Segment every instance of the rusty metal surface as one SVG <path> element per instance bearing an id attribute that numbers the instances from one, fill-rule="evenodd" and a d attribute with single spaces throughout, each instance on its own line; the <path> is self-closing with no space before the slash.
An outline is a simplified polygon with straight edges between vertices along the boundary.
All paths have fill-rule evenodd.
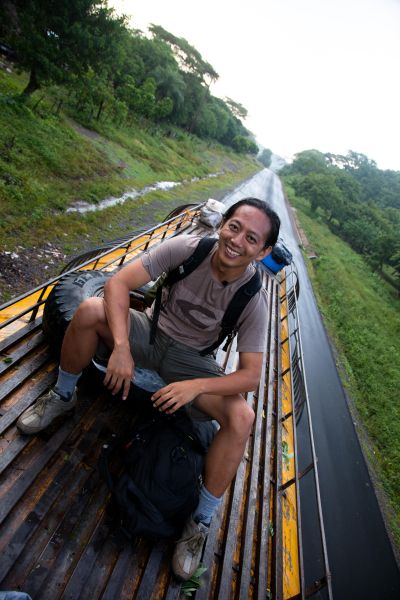
<path id="1" fill-rule="evenodd" d="M 177 599 L 181 597 L 180 586 L 171 576 L 169 565 L 174 542 L 161 542 L 154 545 L 139 539 L 133 546 L 118 535 L 107 513 L 109 494 L 97 471 L 97 462 L 102 444 L 113 432 L 120 433 L 129 427 L 136 414 L 134 397 L 126 404 L 111 398 L 89 373 L 80 385 L 78 406 L 72 418 L 34 437 L 19 435 L 14 424 L 21 413 L 30 405 L 54 382 L 56 365 L 43 339 L 38 318 L 1 342 L 0 351 L 12 360 L 0 364 L 0 589 L 20 589 L 41 600 L 74 599 Z M 282 555 L 282 492 L 280 488 L 282 476 L 281 389 L 282 370 L 280 355 L 280 305 L 279 282 L 271 277 L 266 283 L 270 301 L 270 317 L 264 357 L 264 370 L 257 392 L 247 395 L 247 401 L 256 413 L 255 426 L 235 479 L 224 497 L 223 504 L 212 522 L 202 562 L 208 568 L 195 599 L 263 598 L 282 597 L 282 581 L 285 559 Z M 228 373 L 236 367 L 237 357 L 235 341 L 227 353 L 220 351 L 217 357 Z"/>
<path id="2" fill-rule="evenodd" d="M 14 362 L 3 364 L 0 374 L 3 413 L 0 422 L 3 437 L 0 447 L 0 573 L 1 589 L 22 589 L 35 598 L 144 598 L 180 598 L 180 586 L 170 577 L 169 564 L 173 543 L 163 543 L 153 546 L 141 539 L 133 547 L 117 537 L 106 514 L 108 491 L 97 472 L 96 465 L 102 442 L 113 432 L 119 432 L 127 426 L 126 406 L 111 399 L 97 387 L 93 390 L 88 379 L 80 386 L 78 407 L 73 417 L 59 426 L 33 437 L 23 436 L 16 431 L 15 422 L 23 410 L 37 399 L 55 379 L 55 364 L 47 349 L 40 332 L 36 328 L 9 345 L 7 352 Z M 270 438 L 269 426 L 275 389 L 270 372 L 266 369 L 257 394 L 248 394 L 247 400 L 257 414 L 257 424 L 250 439 L 247 451 L 219 515 L 213 522 L 203 560 L 208 569 L 197 598 L 266 598 L 268 556 L 259 554 L 260 538 L 264 537 L 263 549 L 267 548 L 268 531 Z M 236 366 L 234 344 L 228 356 L 220 354 L 228 372 Z M 267 354 L 275 344 L 275 330 L 269 333 Z M 133 418 L 135 413 L 131 402 L 129 414 Z M 259 590 L 260 580 L 265 589 Z"/>

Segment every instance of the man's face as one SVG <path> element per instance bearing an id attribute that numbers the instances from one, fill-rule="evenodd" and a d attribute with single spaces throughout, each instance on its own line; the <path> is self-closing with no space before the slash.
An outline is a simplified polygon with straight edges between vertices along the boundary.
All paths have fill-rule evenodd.
<path id="1" fill-rule="evenodd" d="M 271 252 L 272 247 L 264 248 L 266 240 L 269 235 L 271 227 L 270 220 L 264 212 L 252 206 L 246 205 L 241 205 L 234 213 L 223 225 L 220 231 L 218 254 L 218 263 L 225 268 L 237 269 L 239 273 L 245 270 L 248 264 L 255 260 L 260 260 Z"/>

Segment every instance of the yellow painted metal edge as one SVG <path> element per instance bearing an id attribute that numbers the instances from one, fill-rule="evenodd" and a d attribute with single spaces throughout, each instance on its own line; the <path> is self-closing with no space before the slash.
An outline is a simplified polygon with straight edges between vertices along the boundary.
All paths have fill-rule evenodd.
<path id="1" fill-rule="evenodd" d="M 282 422 L 282 485 L 295 478 L 295 440 L 294 431 L 295 423 L 291 376 L 291 364 L 288 323 L 288 309 L 286 297 L 286 279 L 283 273 L 280 289 L 281 298 L 285 298 L 281 303 L 281 360 L 283 376 L 281 380 L 282 415 L 293 414 Z M 296 484 L 292 483 L 282 494 L 282 544 L 283 566 L 283 599 L 291 598 L 300 593 L 299 541 L 298 536 L 297 509 Z"/>
<path id="2" fill-rule="evenodd" d="M 184 227 L 192 218 L 195 211 L 191 210 L 186 210 L 169 223 L 157 225 L 151 232 L 133 239 L 129 245 L 116 249 L 112 249 L 99 259 L 94 260 L 83 267 L 80 270 L 104 269 L 106 271 L 112 271 L 118 268 L 120 262 L 125 257 L 124 262 L 128 262 L 132 260 L 143 252 L 147 244 L 149 247 L 162 241 L 163 237 L 167 238 L 176 233 L 178 227 Z M 0 311 L 0 325 L 8 320 L 21 315 L 17 320 L 0 329 L 0 342 L 23 327 L 29 322 L 38 301 L 46 299 L 55 285 L 42 286 L 43 287 L 10 305 Z M 36 316 L 39 317 L 43 314 L 43 305 L 38 308 Z M 30 307 L 32 310 L 23 315 Z"/>

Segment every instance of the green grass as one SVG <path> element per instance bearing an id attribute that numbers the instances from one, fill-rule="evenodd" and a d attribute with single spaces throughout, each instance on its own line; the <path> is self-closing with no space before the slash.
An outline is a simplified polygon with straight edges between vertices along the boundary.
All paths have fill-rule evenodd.
<path id="1" fill-rule="evenodd" d="M 38 250 L 49 241 L 68 258 L 105 240 L 111 240 L 131 232 L 144 225 L 149 226 L 163 219 L 176 205 L 204 201 L 210 197 L 219 198 L 262 167 L 253 157 L 237 154 L 226 147 L 194 137 L 178 129 L 159 125 L 146 121 L 134 121 L 119 128 L 106 120 L 88 120 L 84 114 L 76 114 L 73 105 L 64 105 L 65 112 L 55 115 L 51 89 L 37 91 L 28 102 L 21 102 L 20 94 L 26 83 L 26 75 L 6 72 L 0 69 L 0 236 L 0 251 L 2 278 L 0 282 L 0 303 L 5 301 L 58 273 L 62 265 L 57 261 L 46 265 L 46 256 L 38 260 Z M 95 204 L 107 197 L 120 195 L 129 190 L 139 190 L 158 181 L 177 181 L 183 184 L 167 192 L 157 191 L 112 208 L 84 215 L 65 212 L 69 206 L 79 200 Z M 10 264 L 3 251 L 20 253 L 20 264 Z M 218 177 L 207 179 L 207 175 L 219 173 Z M 190 183 L 195 176 L 201 180 Z"/>
<path id="2" fill-rule="evenodd" d="M 224 147 L 204 141 L 171 128 L 166 129 L 149 122 L 125 124 L 119 128 L 106 121 L 87 121 L 84 115 L 75 114 L 72 106 L 66 106 L 66 113 L 55 115 L 52 111 L 53 104 L 50 93 L 39 91 L 25 104 L 18 95 L 25 85 L 26 76 L 10 74 L 0 70 L 0 208 L 2 216 L 0 223 L 0 250 L 12 251 L 19 245 L 32 247 L 42 240 L 56 241 L 65 233 L 78 242 L 83 232 L 96 239 L 107 229 L 111 238 L 115 224 L 115 233 L 120 235 L 121 219 L 129 219 L 131 224 L 135 223 L 134 206 L 150 206 L 152 200 L 165 201 L 166 206 L 172 204 L 169 200 L 186 194 L 185 202 L 205 199 L 206 195 L 245 178 L 259 169 L 260 165 L 252 158 L 238 155 Z M 145 200 L 127 203 L 127 207 L 111 209 L 98 216 L 79 217 L 65 214 L 66 207 L 79 200 L 95 203 L 109 196 L 118 196 L 130 189 L 138 190 L 157 181 L 189 181 L 194 177 L 201 178 L 217 171 L 225 174 L 202 185 L 184 186 L 181 191 L 160 196 L 149 195 Z M 84 131 L 81 126 L 89 127 L 90 131 Z"/>
<path id="3" fill-rule="evenodd" d="M 309 272 L 321 311 L 339 354 L 344 383 L 366 430 L 369 438 L 363 446 L 369 460 L 378 476 L 379 480 L 392 509 L 388 516 L 396 543 L 400 545 L 400 404 L 399 396 L 400 382 L 400 321 L 399 317 L 400 301 L 393 288 L 380 278 L 347 244 L 331 233 L 325 224 L 312 217 L 307 203 L 301 199 L 296 198 L 292 190 L 288 188 L 289 200 L 297 209 L 299 220 L 318 258 L 307 262 Z"/>

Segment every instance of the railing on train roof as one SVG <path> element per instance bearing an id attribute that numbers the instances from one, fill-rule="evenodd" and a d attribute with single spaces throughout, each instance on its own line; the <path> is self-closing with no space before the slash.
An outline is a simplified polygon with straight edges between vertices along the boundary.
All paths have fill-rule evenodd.
<path id="1" fill-rule="evenodd" d="M 126 251 L 102 265 L 98 270 L 105 270 L 112 266 L 119 268 L 131 254 L 132 258 L 139 251 L 145 251 L 151 243 L 159 243 L 179 230 L 193 225 L 194 220 L 197 216 L 202 203 L 190 209 L 154 226 L 148 230 L 142 231 L 127 239 L 123 239 L 119 244 L 109 246 L 103 252 L 93 255 L 89 250 L 88 258 L 79 264 L 69 262 L 70 270 L 64 270 L 57 276 L 48 280 L 43 284 L 7 302 L 0 306 L 0 315 L 9 308 L 28 299 L 31 296 L 40 295 L 33 303 L 16 314 L 0 323 L 0 330 L 28 314 L 32 313 L 28 321 L 31 322 L 35 320 L 40 309 L 46 301 L 47 294 L 59 280 L 66 275 L 75 271 L 81 270 L 90 265 L 90 271 L 98 268 L 99 262 L 108 255 L 120 249 Z M 133 243 L 144 237 L 148 238 L 135 245 Z"/>
<path id="2" fill-rule="evenodd" d="M 293 429 L 295 438 L 295 447 L 297 451 L 295 455 L 295 477 L 281 486 L 281 491 L 295 484 L 299 509 L 301 505 L 301 490 L 300 481 L 311 471 L 313 475 L 313 489 L 317 510 L 318 525 L 321 548 L 323 572 L 318 578 L 314 578 L 312 584 L 305 587 L 304 560 L 304 541 L 302 536 L 301 513 L 298 514 L 298 527 L 300 559 L 300 579 L 302 583 L 302 589 L 298 598 L 307 598 L 312 597 L 320 591 L 324 590 L 324 596 L 329 600 L 333 598 L 325 532 L 324 526 L 318 474 L 317 458 L 315 448 L 311 415 L 302 351 L 300 322 L 298 310 L 299 280 L 295 263 L 285 269 L 286 286 L 285 291 L 281 297 L 281 302 L 287 301 L 288 311 L 286 318 L 290 321 L 288 338 L 291 360 L 291 383 L 296 425 Z M 302 417 L 306 417 L 306 428 L 308 433 L 306 441 L 311 458 L 306 467 L 299 473 L 298 464 L 299 460 L 297 440 L 297 428 Z"/>
<path id="3" fill-rule="evenodd" d="M 317 507 L 319 532 L 322 551 L 321 567 L 324 572 L 310 585 L 306 585 L 303 562 L 303 542 L 300 511 L 298 515 L 298 531 L 301 577 L 302 586 L 298 599 L 312 596 L 320 590 L 330 600 L 332 596 L 331 584 L 318 478 L 317 460 L 316 456 L 301 346 L 301 336 L 297 302 L 299 291 L 299 282 L 296 269 L 293 267 L 285 269 L 286 289 L 279 301 L 287 303 L 287 318 L 290 324 L 287 340 L 280 340 L 281 345 L 284 341 L 289 341 L 291 362 L 291 384 L 294 397 L 296 426 L 306 417 L 308 428 L 308 441 L 312 460 L 300 473 L 298 469 L 298 456 L 295 452 L 295 475 L 292 479 L 283 483 L 276 479 L 277 493 L 284 494 L 288 487 L 295 484 L 299 510 L 301 497 L 300 482 L 308 473 L 313 473 L 313 482 Z M 194 208 L 142 232 L 137 232 L 130 238 L 122 240 L 116 245 L 110 244 L 102 253 L 86 255 L 86 260 L 77 264 L 69 263 L 69 269 L 38 287 L 1 306 L 0 312 L 39 292 L 39 298 L 14 316 L 0 324 L 0 330 L 20 318 L 31 313 L 29 322 L 35 321 L 39 310 L 45 302 L 46 293 L 66 274 L 87 268 L 97 269 L 101 260 L 117 250 L 123 250 L 122 253 L 100 266 L 101 270 L 120 266 L 135 253 L 145 250 L 150 244 L 156 244 L 193 224 L 201 204 Z M 282 423 L 288 415 L 283 415 L 281 419 Z M 294 427 L 294 435 L 296 438 L 296 427 Z M 294 447 L 297 448 L 297 440 Z M 278 452 L 282 451 L 278 446 Z M 97 253 L 99 249 L 93 251 Z"/>

